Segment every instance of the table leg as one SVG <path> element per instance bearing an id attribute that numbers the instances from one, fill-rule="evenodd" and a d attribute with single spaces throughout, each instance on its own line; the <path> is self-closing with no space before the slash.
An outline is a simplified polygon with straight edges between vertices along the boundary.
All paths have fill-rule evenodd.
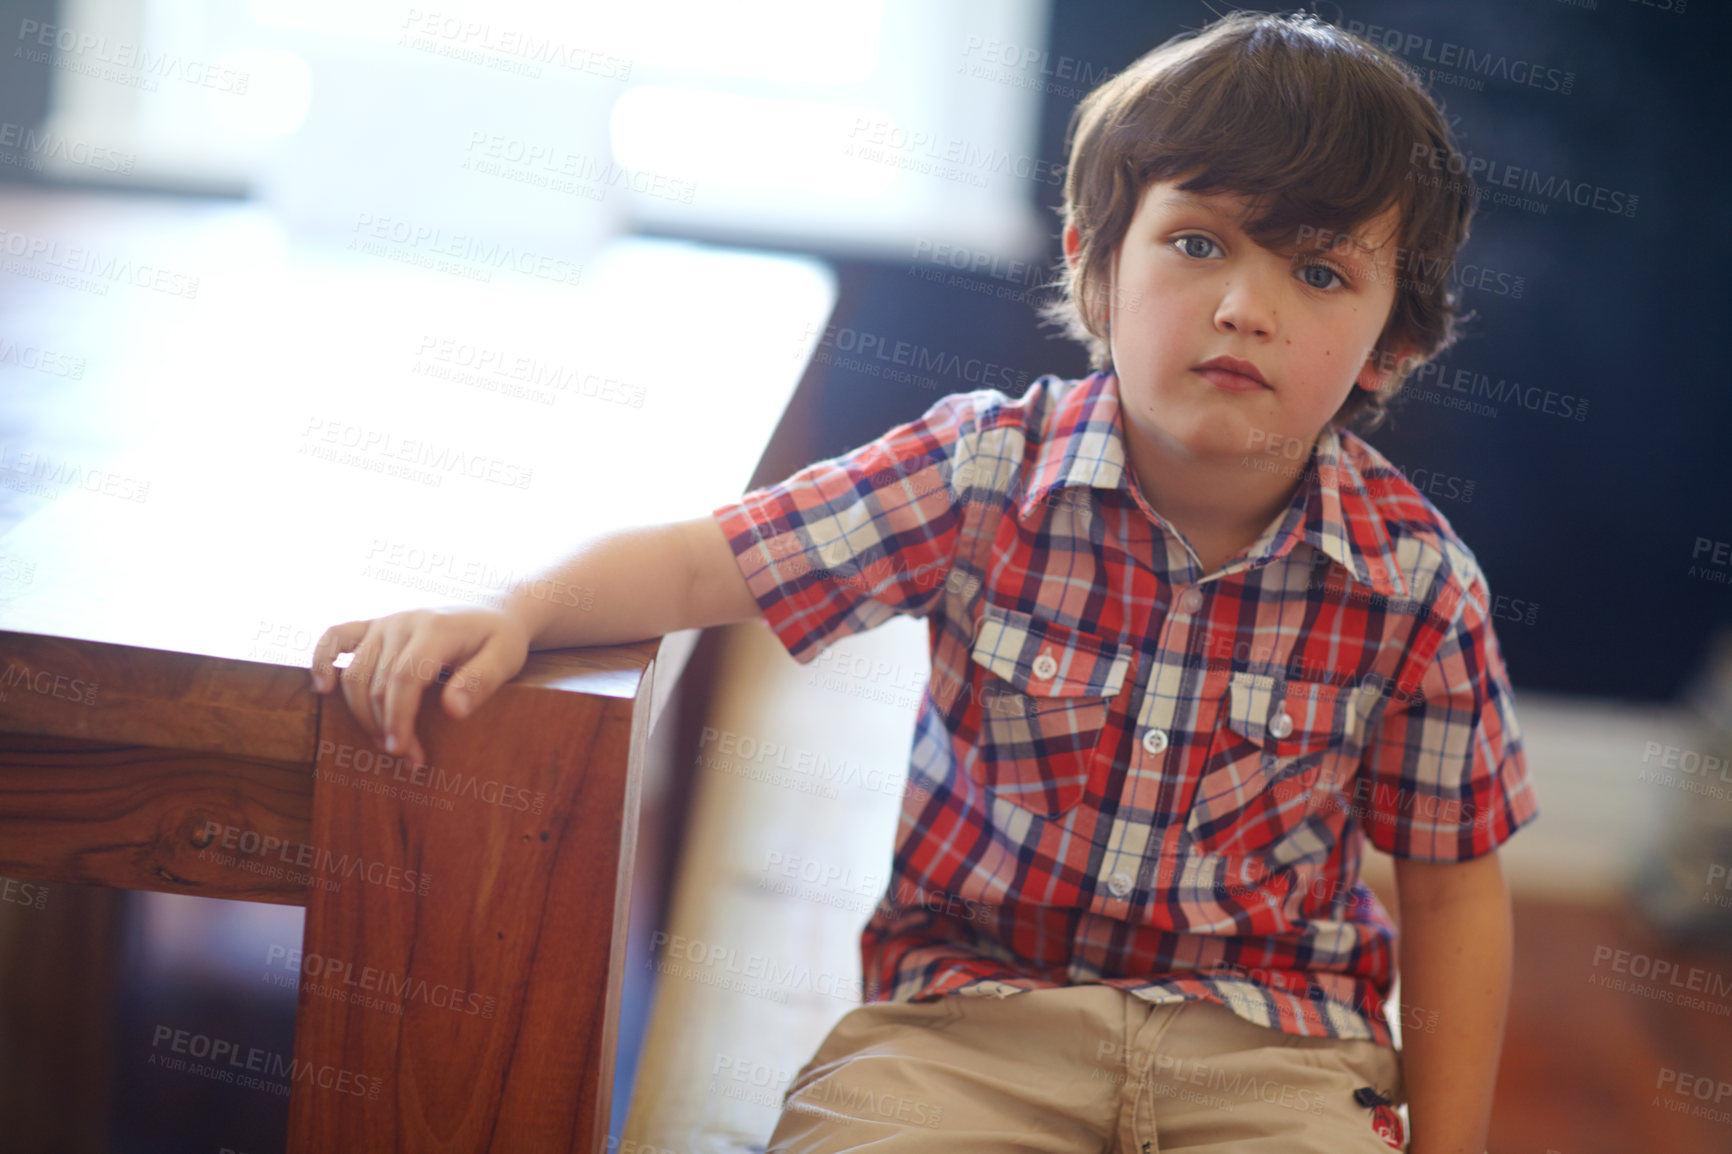
<path id="1" fill-rule="evenodd" d="M 600 1150 L 605 1143 L 650 685 L 646 669 L 636 700 L 507 684 L 466 720 L 452 723 L 428 699 L 418 713 L 418 730 L 433 765 L 414 768 L 375 749 L 338 695 L 323 699 L 315 772 L 309 889 L 294 1056 L 289 1137 L 290 1151 L 371 1150 L 536 1152 Z"/>

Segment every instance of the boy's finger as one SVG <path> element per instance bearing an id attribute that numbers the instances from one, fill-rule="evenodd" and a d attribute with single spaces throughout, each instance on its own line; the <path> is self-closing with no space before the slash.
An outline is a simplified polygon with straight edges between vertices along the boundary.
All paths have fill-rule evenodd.
<path id="1" fill-rule="evenodd" d="M 406 754 L 415 742 L 413 725 L 427 686 L 437 680 L 437 674 L 446 667 L 436 654 L 428 652 L 429 641 L 423 637 L 414 637 L 398 658 L 401 668 L 394 670 L 386 686 L 381 725 L 388 752 Z"/>
<path id="2" fill-rule="evenodd" d="M 394 750 L 390 748 L 390 738 L 406 731 L 420 700 L 420 692 L 426 680 L 417 676 L 418 667 L 426 664 L 414 655 L 420 648 L 413 627 L 403 614 L 383 619 L 384 644 L 379 666 L 372 679 L 371 706 L 373 711 L 375 740 L 389 752 L 401 753 L 405 744 L 399 735 Z"/>
<path id="3" fill-rule="evenodd" d="M 315 645 L 309 670 L 315 691 L 321 693 L 327 692 L 336 685 L 337 672 L 334 666 L 334 660 L 339 654 L 352 651 L 366 633 L 370 621 L 358 620 L 333 626 L 326 630 Z"/>
<path id="4" fill-rule="evenodd" d="M 375 740 L 382 738 L 372 702 L 372 685 L 383 647 L 383 639 L 373 630 L 369 630 L 368 635 L 356 644 L 353 660 L 340 673 L 340 686 L 353 716 L 359 725 Z"/>
<path id="5" fill-rule="evenodd" d="M 383 699 L 379 714 L 380 734 L 384 749 L 390 753 L 403 753 L 408 745 L 403 736 L 413 722 L 415 710 L 420 700 L 423 684 L 411 671 L 405 673 L 391 672 L 384 683 Z M 399 657 L 399 662 L 408 665 L 409 656 L 405 653 Z"/>
<path id="6" fill-rule="evenodd" d="M 442 692 L 443 701 L 448 712 L 459 718 L 467 717 L 479 704 L 489 697 L 506 678 L 503 668 L 510 645 L 504 637 L 495 632 L 472 658 L 454 671 Z"/>

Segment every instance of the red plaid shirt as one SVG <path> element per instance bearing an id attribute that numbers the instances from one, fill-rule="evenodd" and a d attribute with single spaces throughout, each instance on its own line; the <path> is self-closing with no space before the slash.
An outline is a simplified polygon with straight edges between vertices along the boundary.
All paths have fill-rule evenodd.
<path id="1" fill-rule="evenodd" d="M 1145 501 L 1127 464 L 1115 376 L 1101 372 L 1081 381 L 1040 378 L 1017 400 L 991 389 L 943 397 L 916 421 L 714 510 L 767 622 L 797 662 L 823 657 L 831 643 L 902 613 L 928 619 L 932 668 L 919 709 L 889 884 L 861 935 L 866 997 L 875 1002 L 1104 982 L 1156 1002 L 1208 997 L 1255 1023 L 1292 1033 L 1392 1041 L 1383 1006 L 1393 978 L 1393 925 L 1358 873 L 1365 839 L 1393 856 L 1453 862 L 1489 853 L 1538 814 L 1482 571 L 1442 515 L 1380 453 L 1350 431 L 1324 430 L 1288 507 L 1244 555 L 1207 574 L 1177 532 Z"/>

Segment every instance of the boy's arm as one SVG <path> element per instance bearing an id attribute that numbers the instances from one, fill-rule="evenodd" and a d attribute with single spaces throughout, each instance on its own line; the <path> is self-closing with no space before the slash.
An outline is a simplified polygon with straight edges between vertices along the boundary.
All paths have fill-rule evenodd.
<path id="1" fill-rule="evenodd" d="M 1402 1063 L 1411 1129 L 1410 1154 L 1484 1154 L 1511 984 L 1513 934 L 1509 900 L 1496 850 L 1462 862 L 1438 862 L 1401 858 L 1395 860 L 1400 930 L 1401 1008 L 1414 1008 L 1418 1020 L 1436 1024 L 1402 1030 Z"/>
<path id="2" fill-rule="evenodd" d="M 719 522 L 712 513 L 677 525 L 684 533 L 687 546 L 688 588 L 683 628 L 702 628 L 758 618 L 762 612 L 742 574 L 739 562 Z"/>
<path id="3" fill-rule="evenodd" d="M 532 650 L 615 644 L 764 616 L 729 542 L 728 533 L 755 532 L 760 538 L 754 564 L 762 564 L 764 596 L 775 588 L 778 614 L 765 618 L 798 661 L 810 660 L 827 640 L 871 627 L 895 613 L 923 613 L 941 598 L 966 516 L 960 477 L 971 477 L 971 438 L 978 424 L 982 397 L 969 393 L 942 396 L 924 414 L 839 457 L 814 462 L 782 482 L 755 490 L 698 518 L 609 532 L 592 538 L 535 581 L 489 601 L 519 622 Z M 993 498 L 988 479 L 1015 480 L 1017 473 L 969 481 L 974 500 Z"/>
<path id="4" fill-rule="evenodd" d="M 614 644 L 651 638 L 690 628 L 701 628 L 755 618 L 761 612 L 740 571 L 728 542 L 712 515 L 683 521 L 635 527 L 603 533 L 583 543 L 565 560 L 492 602 L 496 607 L 520 620 L 528 637 L 530 650 Z"/>

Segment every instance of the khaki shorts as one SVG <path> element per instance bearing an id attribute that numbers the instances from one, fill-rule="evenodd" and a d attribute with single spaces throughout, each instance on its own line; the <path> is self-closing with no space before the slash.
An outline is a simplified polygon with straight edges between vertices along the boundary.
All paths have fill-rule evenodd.
<path id="1" fill-rule="evenodd" d="M 1092 984 L 1029 991 L 1004 997 L 948 995 L 934 1001 L 871 1003 L 848 1011 L 789 1085 L 767 1154 L 815 1154 L 866 1147 L 885 1154 L 1020 1150 L 1073 1154 L 1085 1151 L 1170 1154 L 1197 1149 L 1254 1154 L 1374 1154 L 1404 1147 L 1400 1138 L 1386 1139 L 1394 1106 L 1377 1109 L 1357 1103 L 1354 1091 L 1370 1085 L 1400 1105 L 1404 1100 L 1397 1051 L 1368 1041 L 1294 1035 L 1256 1025 L 1216 1003 L 1200 1000 L 1156 1005 L 1107 985 Z"/>

